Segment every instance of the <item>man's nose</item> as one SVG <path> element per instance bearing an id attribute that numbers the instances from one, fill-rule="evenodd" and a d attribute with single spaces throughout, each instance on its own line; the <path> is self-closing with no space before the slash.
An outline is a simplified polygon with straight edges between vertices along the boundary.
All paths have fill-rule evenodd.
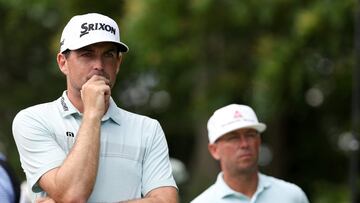
<path id="1" fill-rule="evenodd" d="M 98 70 L 102 71 L 104 68 L 104 59 L 103 61 L 102 57 L 96 57 L 94 60 L 93 68 L 96 70 Z"/>
<path id="2" fill-rule="evenodd" d="M 240 148 L 241 147 L 248 147 L 249 145 L 249 139 L 246 138 L 248 137 L 241 135 L 239 141 Z"/>

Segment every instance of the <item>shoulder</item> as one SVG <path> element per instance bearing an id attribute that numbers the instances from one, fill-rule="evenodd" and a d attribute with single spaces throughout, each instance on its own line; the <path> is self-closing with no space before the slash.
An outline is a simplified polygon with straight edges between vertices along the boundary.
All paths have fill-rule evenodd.
<path id="1" fill-rule="evenodd" d="M 301 188 L 295 184 L 275 177 L 263 175 L 264 176 L 271 182 L 273 186 L 278 187 L 283 189 L 300 190 L 301 190 Z"/>
<path id="2" fill-rule="evenodd" d="M 269 190 L 272 191 L 272 194 L 277 194 L 282 195 L 285 199 L 286 197 L 288 198 L 300 200 L 305 200 L 307 199 L 306 195 L 302 189 L 297 185 L 293 183 L 277 178 L 270 176 L 268 176 L 261 174 L 262 179 L 266 182 L 270 183 L 270 185 Z M 303 202 L 305 201 L 301 201 L 299 202 Z"/>
<path id="3" fill-rule="evenodd" d="M 215 185 L 212 185 L 204 191 L 192 200 L 190 203 L 205 203 L 218 202 L 219 198 L 215 195 L 219 193 L 218 192 L 215 187 Z"/>
<path id="4" fill-rule="evenodd" d="M 142 115 L 125 110 L 121 108 L 117 107 L 117 110 L 118 114 L 120 117 L 121 122 L 126 124 L 129 125 L 134 125 L 138 127 L 145 128 L 156 128 L 161 125 L 159 123 L 157 120 L 144 115 Z"/>
<path id="5" fill-rule="evenodd" d="M 13 120 L 12 126 L 13 130 L 17 131 L 18 130 L 29 127 L 30 128 L 35 128 L 41 126 L 41 128 L 43 128 L 45 124 L 51 122 L 52 119 L 58 115 L 57 112 L 55 101 L 52 102 L 44 103 L 32 106 L 29 107 L 21 110 L 16 114 Z"/>
<path id="6" fill-rule="evenodd" d="M 117 107 L 118 113 L 122 115 L 120 116 L 123 116 L 123 118 L 128 119 L 137 119 L 152 120 L 156 120 L 154 119 L 153 119 L 147 116 L 132 112 L 129 111 L 121 108 L 119 107 Z"/>
<path id="7" fill-rule="evenodd" d="M 30 117 L 35 118 L 43 116 L 48 116 L 54 113 L 55 107 L 56 109 L 55 101 L 53 101 L 51 102 L 39 104 L 32 106 L 26 108 L 19 111 L 16 115 L 14 119 L 15 120 L 28 118 Z"/>

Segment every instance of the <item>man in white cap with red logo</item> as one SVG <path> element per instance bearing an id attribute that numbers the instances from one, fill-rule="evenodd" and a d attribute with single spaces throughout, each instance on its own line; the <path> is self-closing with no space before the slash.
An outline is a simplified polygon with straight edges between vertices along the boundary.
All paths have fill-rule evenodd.
<path id="1" fill-rule="evenodd" d="M 302 189 L 296 185 L 273 177 L 267 176 L 259 172 L 258 167 L 259 148 L 261 143 L 260 133 L 266 129 L 266 125 L 259 122 L 253 109 L 245 105 L 231 104 L 215 111 L 209 120 L 207 124 L 209 141 L 208 148 L 212 157 L 220 162 L 221 171 L 218 176 L 216 182 L 192 201 L 191 203 L 273 203 L 309 203 L 308 199 Z"/>
<path id="2" fill-rule="evenodd" d="M 60 42 L 60 50 L 57 56 L 57 63 L 62 73 L 66 76 L 67 88 L 58 100 L 30 107 L 19 112 L 13 122 L 13 134 L 20 156 L 21 164 L 25 172 L 30 191 L 32 191 L 32 201 L 41 202 L 138 202 L 177 203 L 177 187 L 172 174 L 166 139 L 160 124 L 155 120 L 148 117 L 128 112 L 118 107 L 111 96 L 111 89 L 115 83 L 122 59 L 122 53 L 128 51 L 128 47 L 120 40 L 120 31 L 116 22 L 112 19 L 101 14 L 90 13 L 72 17 L 63 30 Z"/>

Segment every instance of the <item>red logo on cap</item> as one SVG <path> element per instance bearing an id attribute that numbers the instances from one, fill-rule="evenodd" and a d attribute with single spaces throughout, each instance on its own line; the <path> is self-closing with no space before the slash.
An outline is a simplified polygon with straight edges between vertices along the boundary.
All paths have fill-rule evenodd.
<path id="1" fill-rule="evenodd" d="M 234 116 L 234 118 L 238 118 L 242 117 L 242 115 L 239 111 L 235 111 Z"/>

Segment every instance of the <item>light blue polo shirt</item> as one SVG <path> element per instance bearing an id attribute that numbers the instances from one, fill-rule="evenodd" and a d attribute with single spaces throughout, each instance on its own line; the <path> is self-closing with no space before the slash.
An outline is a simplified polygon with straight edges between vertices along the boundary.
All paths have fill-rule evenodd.
<path id="1" fill-rule="evenodd" d="M 223 172 L 219 173 L 219 174 L 215 183 L 193 200 L 192 199 L 191 203 L 309 203 L 308 199 L 302 189 L 296 185 L 276 178 L 259 173 L 259 183 L 256 191 L 252 197 L 250 198 L 242 194 L 231 189 L 224 181 L 223 176 Z"/>
<path id="2" fill-rule="evenodd" d="M 148 117 L 132 113 L 119 108 L 111 97 L 109 109 L 102 118 L 100 154 L 98 172 L 94 188 L 88 202 L 115 202 L 144 197 L 150 191 L 156 188 L 164 186 L 171 186 L 176 187 L 169 159 L 167 143 L 162 128 L 157 121 Z M 21 165 L 26 175 L 29 186 L 31 188 L 33 201 L 37 197 L 46 195 L 38 185 L 39 178 L 49 170 L 60 166 L 73 146 L 82 120 L 82 114 L 71 104 L 64 90 L 63 95 L 55 101 L 30 107 L 19 112 L 13 122 L 13 134 L 20 156 Z"/>

